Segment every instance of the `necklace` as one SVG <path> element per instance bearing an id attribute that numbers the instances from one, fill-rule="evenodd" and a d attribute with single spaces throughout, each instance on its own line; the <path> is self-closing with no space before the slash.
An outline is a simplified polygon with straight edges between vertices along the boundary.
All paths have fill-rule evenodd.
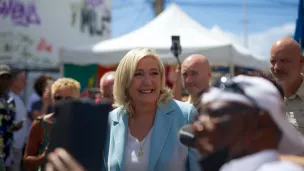
<path id="1" fill-rule="evenodd" d="M 146 140 L 146 138 L 142 141 L 144 142 L 139 143 L 140 147 L 140 152 L 139 150 L 138 156 L 141 157 L 144 155 L 143 148 L 145 144 Z"/>

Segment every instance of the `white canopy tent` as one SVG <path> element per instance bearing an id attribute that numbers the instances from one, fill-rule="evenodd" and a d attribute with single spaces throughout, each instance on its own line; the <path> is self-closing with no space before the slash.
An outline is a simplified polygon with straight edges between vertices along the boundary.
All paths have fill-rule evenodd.
<path id="1" fill-rule="evenodd" d="M 252 52 L 247 48 L 238 42 L 219 27 L 220 26 L 214 25 L 210 30 L 214 37 L 218 40 L 225 43 L 230 44 L 234 47 L 237 53 L 233 54 L 236 55 L 234 56 L 239 55 L 240 57 L 245 56 L 246 56 L 264 61 L 265 64 L 269 63 L 269 61 L 266 61 L 265 58 Z"/>
<path id="2" fill-rule="evenodd" d="M 231 43 L 216 39 L 212 33 L 206 28 L 205 28 L 191 18 L 176 5 L 172 4 L 162 13 L 152 21 L 141 28 L 123 36 L 101 42 L 89 47 L 71 48 L 62 48 L 61 55 L 61 62 L 66 63 L 86 64 L 89 63 L 97 63 L 105 65 L 110 64 L 117 64 L 126 53 L 133 48 L 142 47 L 154 48 L 164 63 L 169 64 L 177 63 L 170 50 L 171 44 L 171 35 L 179 35 L 181 40 L 182 52 L 180 57 L 181 61 L 190 54 L 195 53 L 206 55 L 212 65 L 236 65 L 260 69 L 265 69 L 265 63 L 251 56 L 246 55 L 242 55 L 242 52 L 237 52 L 236 48 Z"/>

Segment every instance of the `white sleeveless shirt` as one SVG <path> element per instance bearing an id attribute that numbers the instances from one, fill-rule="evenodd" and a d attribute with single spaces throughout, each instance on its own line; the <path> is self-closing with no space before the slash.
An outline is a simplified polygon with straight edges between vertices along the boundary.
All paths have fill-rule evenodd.
<path id="1" fill-rule="evenodd" d="M 140 142 L 135 138 L 131 135 L 130 131 L 128 131 L 128 134 L 125 151 L 125 157 L 124 170 L 127 171 L 143 171 L 148 170 L 149 164 L 151 136 L 153 128 L 153 126 L 145 138 Z M 140 155 L 141 151 L 143 155 L 140 156 Z"/>

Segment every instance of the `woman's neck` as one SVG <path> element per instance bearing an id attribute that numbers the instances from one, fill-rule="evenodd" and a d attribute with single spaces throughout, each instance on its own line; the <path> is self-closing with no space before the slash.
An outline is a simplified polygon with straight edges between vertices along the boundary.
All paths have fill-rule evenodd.
<path id="1" fill-rule="evenodd" d="M 153 117 L 153 119 L 156 112 L 156 107 L 157 109 L 156 105 L 140 105 L 142 106 L 137 105 L 133 107 L 134 113 L 134 117 L 132 118 L 136 119 L 145 118 L 149 117 L 147 118 Z"/>

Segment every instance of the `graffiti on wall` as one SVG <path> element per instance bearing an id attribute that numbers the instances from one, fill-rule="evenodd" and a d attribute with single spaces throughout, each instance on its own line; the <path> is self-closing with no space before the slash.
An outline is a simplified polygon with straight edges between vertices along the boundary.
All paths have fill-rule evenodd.
<path id="1" fill-rule="evenodd" d="M 102 4 L 104 0 L 86 0 L 86 2 L 88 5 L 97 6 L 101 5 Z"/>
<path id="2" fill-rule="evenodd" d="M 24 33 L 18 32 L 19 33 L 5 32 L 0 32 L 0 54 L 3 53 L 13 53 L 13 59 L 14 59 L 21 62 L 22 61 L 38 63 L 44 64 L 47 63 L 52 63 L 50 59 L 45 58 L 41 58 L 41 55 L 46 55 L 40 52 L 44 52 L 50 54 L 54 51 L 54 49 L 51 43 L 49 42 L 43 37 L 37 40 L 29 35 Z"/>
<path id="3" fill-rule="evenodd" d="M 0 32 L 0 53 L 11 53 L 13 51 L 12 38 L 12 32 Z"/>
<path id="4" fill-rule="evenodd" d="M 111 17 L 110 10 L 111 9 L 107 8 L 104 9 L 102 14 L 98 13 L 98 11 L 102 11 L 101 10 L 100 6 L 104 5 L 104 0 L 83 0 L 79 3 L 72 3 L 71 6 L 72 14 L 71 25 L 75 27 L 77 22 L 75 21 L 79 21 L 80 32 L 87 33 L 91 36 L 100 36 L 109 35 L 110 29 L 110 25 Z M 79 18 L 76 17 L 79 16 Z"/>
<path id="5" fill-rule="evenodd" d="M 38 52 L 43 52 L 52 53 L 52 45 L 49 43 L 47 41 L 44 37 L 41 37 L 39 42 L 37 43 L 36 50 Z"/>
<path id="6" fill-rule="evenodd" d="M 24 57 L 26 59 L 32 58 L 34 55 L 31 50 L 31 48 L 33 45 L 35 41 L 34 40 L 32 37 L 26 34 L 22 33 L 19 33 L 15 35 L 14 39 L 14 52 L 15 52 L 20 56 Z"/>
<path id="7" fill-rule="evenodd" d="M 41 21 L 39 16 L 37 12 L 36 6 L 34 2 L 27 2 L 29 3 L 22 2 L 19 0 L 0 0 L 0 16 L 5 17 L 3 18 L 10 17 L 14 25 L 23 26 L 27 27 L 32 24 L 35 25 L 40 25 Z"/>

